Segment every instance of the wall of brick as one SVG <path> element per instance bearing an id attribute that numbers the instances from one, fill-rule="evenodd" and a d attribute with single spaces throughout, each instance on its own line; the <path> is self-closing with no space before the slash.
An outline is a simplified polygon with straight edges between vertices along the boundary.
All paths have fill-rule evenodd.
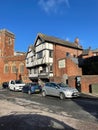
<path id="1" fill-rule="evenodd" d="M 86 92 L 89 93 L 90 92 L 89 88 L 91 84 L 93 84 L 98 83 L 98 75 L 84 75 L 86 76 L 82 76 L 81 83 L 82 84 L 81 87 L 82 92 Z"/>
<path id="2" fill-rule="evenodd" d="M 80 68 L 79 67 L 76 63 L 73 62 L 70 58 L 66 58 L 66 72 L 68 76 L 82 75 L 82 69 Z"/>
<path id="3" fill-rule="evenodd" d="M 90 85 L 93 84 L 98 83 L 98 75 L 85 75 L 81 76 L 81 92 L 90 93 Z M 76 88 L 76 76 L 70 76 L 68 79 L 68 84 L 73 87 Z"/>
<path id="4" fill-rule="evenodd" d="M 28 77 L 28 71 L 25 66 L 25 62 L 24 58 L 25 60 L 25 55 L 21 56 L 14 56 L 10 57 L 0 58 L 0 64 L 1 62 L 0 71 L 0 83 L 11 80 L 12 79 L 17 80 L 15 79 L 19 79 L 20 74 L 22 78 L 22 79 L 27 80 L 28 80 L 27 75 Z M 18 72 L 17 73 L 13 73 L 12 71 L 12 67 L 14 63 L 15 65 L 18 70 Z M 4 67 L 6 64 L 9 66 L 9 71 L 6 73 L 5 74 Z M 22 73 L 20 73 L 20 65 L 23 64 L 24 66 L 24 72 Z M 26 82 L 28 81 L 23 81 Z"/>
<path id="5" fill-rule="evenodd" d="M 68 82 L 69 86 L 74 87 L 72 88 L 76 88 L 76 76 L 72 76 L 68 77 Z"/>
<path id="6" fill-rule="evenodd" d="M 14 41 L 15 37 L 14 34 L 13 34 L 6 30 L 1 30 L 0 33 L 0 56 L 9 56 L 14 55 Z"/>
<path id="7" fill-rule="evenodd" d="M 53 64 L 54 62 L 53 66 L 53 70 L 54 76 L 58 76 L 56 77 L 60 76 L 60 73 L 66 73 L 66 67 L 64 71 L 64 69 L 61 70 L 62 72 L 59 71 L 58 66 L 58 61 L 61 59 L 66 58 L 66 53 L 69 52 L 70 54 L 70 56 L 74 57 L 74 56 L 78 57 L 82 52 L 82 50 L 80 50 L 76 49 L 63 46 L 59 45 L 54 45 L 54 57 L 53 58 L 54 60 Z M 70 64 L 70 66 L 71 66 L 71 65 Z"/>

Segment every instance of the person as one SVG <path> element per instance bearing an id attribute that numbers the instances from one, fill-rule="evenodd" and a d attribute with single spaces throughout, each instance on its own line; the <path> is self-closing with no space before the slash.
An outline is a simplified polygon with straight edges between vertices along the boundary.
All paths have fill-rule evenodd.
<path id="1" fill-rule="evenodd" d="M 38 83 L 42 88 L 44 86 L 44 82 L 40 79 L 38 79 Z"/>

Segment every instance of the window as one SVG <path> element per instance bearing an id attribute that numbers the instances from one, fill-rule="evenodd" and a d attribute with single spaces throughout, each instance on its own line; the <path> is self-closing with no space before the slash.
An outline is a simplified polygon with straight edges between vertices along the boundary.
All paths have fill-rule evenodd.
<path id="1" fill-rule="evenodd" d="M 10 37 L 8 42 L 10 43 L 8 44 L 12 44 L 12 39 Z"/>
<path id="2" fill-rule="evenodd" d="M 12 73 L 16 73 L 16 69 L 17 71 L 16 66 L 17 65 L 13 65 L 12 68 Z"/>
<path id="3" fill-rule="evenodd" d="M 68 52 L 66 52 L 66 57 L 69 57 L 70 55 L 70 53 Z"/>
<path id="4" fill-rule="evenodd" d="M 41 72 L 45 73 L 46 71 L 46 67 L 43 67 L 43 71 Z"/>
<path id="5" fill-rule="evenodd" d="M 49 57 L 51 57 L 52 59 L 53 55 L 53 51 L 51 50 L 49 50 Z"/>
<path id="6" fill-rule="evenodd" d="M 26 58 L 26 63 L 29 64 L 29 60 L 30 59 Z"/>
<path id="7" fill-rule="evenodd" d="M 21 64 L 20 67 L 20 73 L 23 73 L 24 71 L 24 64 Z"/>
<path id="8" fill-rule="evenodd" d="M 36 68 L 34 68 L 34 74 L 37 74 L 38 73 L 38 69 Z"/>
<path id="9" fill-rule="evenodd" d="M 53 71 L 52 67 L 54 66 L 50 65 L 50 71 Z"/>
<path id="10" fill-rule="evenodd" d="M 41 50 L 40 52 L 37 53 L 37 57 L 38 59 L 42 58 L 43 54 Z"/>
<path id="11" fill-rule="evenodd" d="M 9 72 L 9 66 L 6 64 L 4 67 L 4 72 L 7 73 Z"/>
<path id="12" fill-rule="evenodd" d="M 31 62 L 33 62 L 33 55 L 31 58 Z"/>

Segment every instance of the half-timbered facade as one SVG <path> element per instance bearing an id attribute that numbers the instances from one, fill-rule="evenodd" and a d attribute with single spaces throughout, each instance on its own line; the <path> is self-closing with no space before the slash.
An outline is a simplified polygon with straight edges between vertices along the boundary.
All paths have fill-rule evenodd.
<path id="1" fill-rule="evenodd" d="M 67 75 L 69 75 L 69 69 L 70 69 L 66 63 L 68 62 L 68 60 L 69 58 L 72 62 L 70 62 L 68 63 L 72 64 L 72 63 L 76 65 L 75 69 L 77 67 L 79 66 L 74 62 L 78 61 L 77 58 L 82 52 L 82 47 L 77 42 L 71 43 L 67 41 L 62 40 L 54 37 L 49 36 L 39 33 L 36 38 L 35 43 L 33 45 L 29 46 L 28 51 L 26 57 L 26 66 L 29 71 L 29 78 L 33 81 L 35 80 L 36 82 L 39 78 L 40 79 L 44 81 L 48 81 L 50 80 L 55 81 L 58 77 L 60 80 L 62 76 L 66 74 Z M 75 74 L 74 70 L 72 75 Z M 75 60 L 72 61 L 72 59 L 72 58 Z M 81 74 L 80 70 L 79 73 L 80 74 Z M 69 65 L 70 67 L 72 66 L 70 65 Z M 64 65 L 65 63 L 65 67 Z"/>

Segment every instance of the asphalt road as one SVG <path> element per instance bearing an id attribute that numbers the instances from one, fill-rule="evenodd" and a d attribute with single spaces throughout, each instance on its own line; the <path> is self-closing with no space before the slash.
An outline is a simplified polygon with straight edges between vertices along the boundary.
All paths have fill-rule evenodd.
<path id="1" fill-rule="evenodd" d="M 0 99 L 4 99 L 15 103 L 16 104 L 21 105 L 19 106 L 24 106 L 28 108 L 37 108 L 37 107 L 47 112 L 54 113 L 58 115 L 66 116 L 67 117 L 71 117 L 77 119 L 94 123 L 98 123 L 98 98 L 96 97 L 89 96 L 87 95 L 83 95 L 82 93 L 81 97 L 77 98 L 71 99 L 60 100 L 59 98 L 55 97 L 48 96 L 43 98 L 41 94 L 35 94 L 29 95 L 25 93 L 20 92 L 16 92 L 10 91 L 7 89 L 0 89 Z"/>

